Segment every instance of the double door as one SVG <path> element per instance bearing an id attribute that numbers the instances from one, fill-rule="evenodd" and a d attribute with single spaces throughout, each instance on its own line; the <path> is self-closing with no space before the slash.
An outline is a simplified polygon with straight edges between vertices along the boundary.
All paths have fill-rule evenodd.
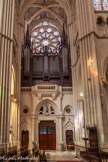
<path id="1" fill-rule="evenodd" d="M 55 123 L 52 121 L 47 121 L 49 122 L 45 121 L 45 123 L 43 120 L 41 123 L 40 121 L 39 128 L 39 145 L 41 150 L 55 150 L 56 148 L 56 134 Z"/>

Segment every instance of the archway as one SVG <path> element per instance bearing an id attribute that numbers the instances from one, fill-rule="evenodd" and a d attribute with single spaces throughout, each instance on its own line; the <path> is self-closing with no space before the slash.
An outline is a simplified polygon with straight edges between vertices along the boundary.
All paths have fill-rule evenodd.
<path id="1" fill-rule="evenodd" d="M 35 112 L 36 115 L 50 115 L 55 116 L 57 112 L 57 107 L 55 103 L 47 99 L 45 100 L 44 100 L 37 105 Z"/>
<path id="2" fill-rule="evenodd" d="M 36 113 L 38 116 L 39 123 L 38 124 L 38 131 L 39 129 L 38 136 L 38 140 L 36 141 L 39 141 L 39 148 L 42 150 L 56 150 L 56 122 L 55 124 L 56 116 L 56 107 L 54 103 L 49 100 L 45 100 L 43 101 L 38 105 L 36 109 Z"/>
<path id="3" fill-rule="evenodd" d="M 33 111 L 37 117 L 33 117 L 32 120 L 33 125 L 32 128 L 33 131 L 32 136 L 32 140 L 39 144 L 39 135 L 40 137 L 39 130 L 40 130 L 39 125 L 43 120 L 46 121 L 48 120 L 49 124 L 53 120 L 55 123 L 58 122 L 58 134 L 57 139 L 58 137 L 57 149 L 60 150 L 63 144 L 63 113 L 65 105 L 64 103 L 62 107 L 62 98 L 54 92 L 49 93 L 51 90 L 56 91 L 56 85 L 58 86 L 57 89 L 59 89 L 59 86 L 67 88 L 62 90 L 64 94 L 66 90 L 71 96 L 70 89 L 66 87 L 72 87 L 71 64 L 71 60 L 69 40 L 69 33 L 70 27 L 72 23 L 67 20 L 71 15 L 70 13 L 68 18 L 67 14 L 64 8 L 70 9 L 72 5 L 66 4 L 66 6 L 63 2 L 63 6 L 59 3 L 62 0 L 35 0 L 37 1 L 31 0 L 27 0 L 22 7 L 22 15 L 23 15 L 21 19 L 25 18 L 24 30 L 27 31 L 25 37 L 25 43 L 23 47 L 24 52 L 21 59 L 26 61 L 28 66 L 24 67 L 26 64 L 22 66 L 22 73 L 25 69 L 29 72 L 26 76 L 23 72 L 22 75 L 22 86 L 26 87 L 37 86 L 37 90 L 42 91 L 43 90 L 42 94 L 38 94 L 36 91 L 36 96 L 39 97 L 39 101 L 34 101 L 35 96 L 33 92 Z M 47 98 L 53 100 L 58 106 L 58 111 L 55 105 L 49 101 L 40 103 L 37 107 L 35 112 L 34 108 L 41 100 Z M 48 94 L 43 92 L 47 90 L 49 94 Z M 31 74 L 28 69 L 31 67 Z M 47 84 L 52 85 L 52 86 L 47 87 Z M 30 47 L 29 52 L 28 51 L 28 46 Z M 68 121 L 68 116 L 67 118 L 66 124 Z M 60 98 L 60 104 L 59 101 L 59 96 Z M 31 66 L 30 67 L 30 63 L 31 61 Z M 40 85 L 43 84 L 44 86 Z M 52 95 L 52 99 L 51 98 Z"/>

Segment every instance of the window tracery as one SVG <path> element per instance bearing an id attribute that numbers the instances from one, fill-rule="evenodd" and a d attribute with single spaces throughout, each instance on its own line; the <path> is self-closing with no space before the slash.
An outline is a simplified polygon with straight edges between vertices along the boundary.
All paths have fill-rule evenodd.
<path id="1" fill-rule="evenodd" d="M 58 55 L 59 51 L 59 47 L 61 42 L 61 37 L 60 32 L 57 26 L 56 26 L 50 22 L 44 20 L 44 21 L 35 26 L 32 30 L 31 36 L 31 40 L 33 51 L 34 54 L 43 53 L 44 53 L 45 48 L 46 49 L 45 47 L 47 47 L 47 50 L 49 53 L 55 53 L 53 54 L 57 53 Z"/>
<path id="2" fill-rule="evenodd" d="M 42 106 L 41 107 L 39 110 L 38 114 L 41 115 L 55 115 L 55 111 L 53 107 L 49 104 L 45 104 Z"/>

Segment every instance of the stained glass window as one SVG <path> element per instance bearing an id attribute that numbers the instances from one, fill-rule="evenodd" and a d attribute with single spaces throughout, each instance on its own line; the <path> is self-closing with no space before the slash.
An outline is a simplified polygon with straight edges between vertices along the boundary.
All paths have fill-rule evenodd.
<path id="1" fill-rule="evenodd" d="M 108 10 L 108 0 L 94 0 L 94 6 L 95 10 Z"/>
<path id="2" fill-rule="evenodd" d="M 103 0 L 103 8 L 104 10 L 108 10 L 108 0 Z"/>
<path id="3" fill-rule="evenodd" d="M 52 54 L 53 53 L 59 53 L 59 48 L 61 40 L 61 37 L 60 32 L 57 26 L 56 26 L 50 22 L 46 21 L 44 21 L 34 27 L 32 30 L 31 35 L 31 40 L 33 48 L 33 53 L 37 53 L 44 52 L 45 46 L 47 46 L 47 48 L 48 52 Z"/>
<path id="4" fill-rule="evenodd" d="M 94 0 L 94 8 L 97 10 L 101 10 L 101 0 Z"/>

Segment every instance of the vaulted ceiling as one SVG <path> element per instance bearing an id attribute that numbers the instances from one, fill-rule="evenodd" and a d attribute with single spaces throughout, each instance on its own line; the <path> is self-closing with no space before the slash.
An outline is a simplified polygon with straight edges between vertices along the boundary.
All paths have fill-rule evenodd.
<path id="1" fill-rule="evenodd" d="M 71 13 L 71 2 L 75 0 L 21 0 L 20 3 L 21 14 L 21 18 L 24 24 L 26 21 L 27 25 L 28 23 L 31 29 L 32 28 L 42 19 L 48 19 L 52 22 L 59 26 L 60 27 L 62 27 L 63 23 L 66 25 L 67 23 L 67 19 L 72 15 L 68 13 L 70 12 Z"/>

